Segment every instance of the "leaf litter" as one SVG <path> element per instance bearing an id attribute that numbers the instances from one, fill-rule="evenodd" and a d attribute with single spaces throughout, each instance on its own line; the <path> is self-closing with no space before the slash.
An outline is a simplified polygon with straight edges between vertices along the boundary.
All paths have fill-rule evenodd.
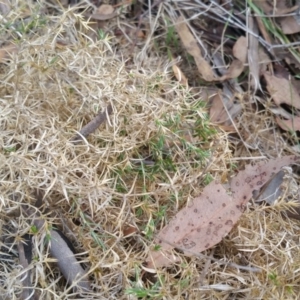
<path id="1" fill-rule="evenodd" d="M 139 272 L 156 230 L 194 195 L 201 194 L 203 184 L 213 178 L 221 178 L 220 183 L 215 183 L 226 200 L 233 199 L 233 192 L 224 186 L 229 175 L 246 161 L 258 160 L 299 152 L 294 133 L 280 131 L 276 120 L 294 122 L 297 116 L 295 107 L 286 103 L 274 104 L 274 88 L 267 93 L 263 82 L 257 93 L 257 80 L 261 80 L 264 73 L 277 76 L 276 65 L 284 65 L 292 78 L 300 65 L 296 53 L 297 38 L 293 36 L 286 37 L 271 25 L 282 26 L 279 15 L 292 10 L 279 1 L 267 11 L 268 18 L 255 9 L 252 2 L 247 2 L 247 15 L 236 14 L 228 2 L 220 1 L 207 2 L 197 1 L 192 2 L 180 1 L 175 4 L 155 2 L 145 13 L 141 8 L 132 10 L 131 3 L 121 3 L 122 9 L 117 11 L 118 4 L 103 11 L 97 11 L 96 4 L 89 6 L 87 1 L 86 19 L 81 18 L 76 7 L 72 5 L 67 12 L 54 5 L 50 8 L 62 15 L 62 23 L 48 23 L 55 35 L 50 37 L 48 30 L 38 36 L 36 29 L 17 33 L 25 41 L 28 36 L 35 46 L 29 48 L 29 43 L 2 53 L 9 77 L 1 98 L 4 116 L 11 116 L 0 123 L 6 128 L 0 134 L 5 146 L 2 155 L 2 172 L 5 183 L 1 188 L 5 213 L 30 200 L 32 187 L 39 186 L 51 196 L 48 204 L 58 208 L 60 213 L 55 216 L 45 216 L 47 223 L 60 226 L 66 222 L 70 225 L 73 244 L 89 256 L 88 275 L 93 281 L 93 298 L 120 299 L 126 290 L 136 297 L 140 293 L 173 299 L 178 297 L 203 298 L 232 297 L 232 292 L 242 299 L 282 297 L 297 292 L 297 252 L 299 232 L 295 221 L 281 217 L 281 213 L 286 217 L 292 207 L 297 217 L 297 182 L 295 192 L 280 179 L 282 192 L 272 206 L 258 205 L 246 205 L 246 213 L 240 215 L 238 226 L 228 226 L 228 234 L 210 250 L 205 250 L 200 254 L 172 244 L 176 250 L 189 253 L 190 259 L 172 251 L 165 258 L 173 262 L 182 261 L 174 268 L 160 270 L 149 282 Z M 45 267 L 49 264 L 47 254 L 34 245 L 40 259 L 40 267 L 36 270 L 48 285 L 35 281 L 30 289 L 39 289 L 45 299 L 56 295 L 72 297 L 57 280 Z M 68 142 L 73 132 L 90 122 L 96 110 L 101 115 L 110 102 L 113 107 L 114 116 L 97 131 L 95 126 L 83 146 L 77 147 Z M 207 136 L 208 128 L 202 126 L 206 116 L 196 99 L 200 97 L 209 104 L 215 102 L 208 100 L 219 92 L 223 93 L 218 99 L 216 128 L 219 132 L 214 138 L 220 141 L 218 148 Z M 180 40 L 194 58 L 185 64 L 185 54 L 177 47 L 168 47 L 169 59 L 158 57 L 157 46 L 166 46 L 165 35 L 176 44 L 177 34 L 170 35 L 173 26 L 178 26 L 178 12 L 186 18 L 181 20 L 187 28 L 178 30 Z M 3 275 L 3 288 L 9 297 L 20 290 L 19 278 L 6 271 Z M 28 233 L 28 223 L 19 216 L 18 220 L 18 230 Z M 204 160 L 212 159 L 198 150 L 211 151 L 212 146 L 214 159 L 203 169 Z M 243 30 L 249 46 L 235 45 Z M 10 195 L 16 191 L 22 195 L 17 203 L 11 200 Z M 1 261 L 1 270 L 13 270 L 12 265 Z M 166 167 L 159 170 L 159 175 L 148 172 L 158 167 L 158 162 Z M 285 196 L 295 196 L 295 203 L 287 203 Z M 258 27 L 259 32 L 248 22 L 252 16 Z M 125 231 L 126 224 L 134 224 L 134 230 Z M 98 14 L 100 21 L 89 19 L 90 15 Z M 259 65 L 247 65 L 259 57 Z M 172 73 L 171 66 L 178 82 L 165 73 Z M 25 16 L 35 12 L 29 5 Z M 196 149 L 199 154 L 188 156 L 189 151 Z M 75 36 L 78 28 L 84 29 L 80 36 Z M 15 16 L 10 24 L 20 24 Z M 245 185 L 245 189 L 250 195 L 252 187 Z M 243 193 L 236 189 L 235 194 L 242 198 Z M 260 273 L 255 274 L 254 266 L 259 266 Z M 17 105 L 23 106 L 21 111 L 14 111 Z M 249 79 L 249 71 L 255 79 L 253 83 Z M 246 51 L 242 56 L 234 55 L 242 51 Z M 232 64 L 236 59 L 244 64 Z M 192 244 L 181 240 L 188 248 Z M 30 25 L 30 17 L 23 22 Z M 136 37 L 138 28 L 142 38 Z M 270 186 L 270 194 L 274 193 L 274 187 Z M 176 166 L 167 164 L 172 159 Z M 201 285 L 197 279 L 201 272 Z M 62 3 L 67 9 L 68 0 Z M 95 31 L 88 29 L 88 23 Z M 10 90 L 18 83 L 16 90 Z"/>

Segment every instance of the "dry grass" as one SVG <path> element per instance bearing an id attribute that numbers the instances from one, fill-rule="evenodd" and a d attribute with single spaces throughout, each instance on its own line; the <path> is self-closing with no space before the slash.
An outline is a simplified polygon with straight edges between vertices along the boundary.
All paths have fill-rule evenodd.
<path id="1" fill-rule="evenodd" d="M 161 270 L 148 280 L 143 275 L 142 265 L 152 244 L 153 235 L 192 197 L 198 195 L 204 185 L 214 178 L 227 179 L 240 162 L 233 160 L 227 135 L 217 132 L 208 122 L 204 104 L 206 100 L 183 88 L 172 79 L 172 70 L 167 58 L 150 58 L 143 62 L 143 68 L 113 53 L 109 36 L 96 42 L 83 33 L 86 24 L 71 10 L 58 17 L 45 17 L 48 25 L 26 33 L 17 42 L 19 51 L 8 64 L 2 66 L 0 94 L 0 141 L 2 145 L 0 155 L 1 262 L 0 266 L 1 292 L 4 299 L 17 299 L 22 287 L 22 268 L 19 264 L 15 245 L 26 231 L 33 235 L 34 258 L 32 264 L 34 286 L 40 293 L 40 299 L 67 299 L 73 297 L 44 243 L 47 227 L 42 232 L 34 233 L 31 222 L 25 216 L 16 214 L 22 204 L 34 204 L 34 189 L 45 191 L 45 202 L 51 214 L 44 216 L 48 225 L 60 228 L 69 237 L 89 271 L 94 293 L 85 299 L 166 299 L 295 299 L 300 287 L 299 222 L 281 217 L 280 211 L 284 204 L 280 202 L 273 208 L 260 206 L 250 203 L 239 223 L 223 241 L 213 249 L 191 259 L 183 258 L 183 264 Z M 73 135 L 94 117 L 99 110 L 104 110 L 109 103 L 113 106 L 113 113 L 105 124 L 80 145 L 73 145 L 70 141 Z M 274 150 L 274 144 L 278 145 L 278 135 L 274 134 L 274 140 L 261 153 L 261 146 L 252 155 L 265 155 L 272 149 L 271 157 L 283 152 Z M 266 144 L 260 134 L 269 123 L 262 117 L 261 128 L 256 127 L 253 144 Z M 129 236 L 124 236 L 124 231 L 129 225 L 137 229 Z M 241 124 L 255 120 L 245 113 L 241 118 Z M 67 41 L 67 45 L 58 44 L 57 39 Z M 247 153 L 244 147 L 240 155 Z"/>

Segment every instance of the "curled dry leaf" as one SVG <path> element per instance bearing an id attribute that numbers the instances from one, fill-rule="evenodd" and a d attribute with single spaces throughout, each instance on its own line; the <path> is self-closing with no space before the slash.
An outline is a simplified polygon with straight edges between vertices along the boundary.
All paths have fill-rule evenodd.
<path id="1" fill-rule="evenodd" d="M 173 65 L 172 68 L 175 76 L 179 83 L 183 85 L 184 86 L 188 87 L 188 81 L 186 77 L 179 67 L 177 65 Z"/>
<path id="2" fill-rule="evenodd" d="M 281 167 L 295 163 L 299 161 L 299 157 L 295 156 L 288 156 L 264 162 L 246 166 L 245 170 L 238 173 L 236 177 L 231 180 L 231 196 L 226 190 L 223 185 L 215 181 L 205 187 L 202 194 L 194 199 L 184 208 L 178 212 L 168 225 L 164 227 L 155 239 L 155 243 L 160 245 L 159 251 L 150 251 L 147 261 L 147 267 L 151 269 L 170 265 L 179 259 L 172 251 L 175 247 L 183 251 L 185 255 L 191 256 L 210 248 L 220 242 L 230 231 L 243 213 L 246 204 L 252 196 L 252 192 L 261 188 L 275 173 L 279 172 Z"/>

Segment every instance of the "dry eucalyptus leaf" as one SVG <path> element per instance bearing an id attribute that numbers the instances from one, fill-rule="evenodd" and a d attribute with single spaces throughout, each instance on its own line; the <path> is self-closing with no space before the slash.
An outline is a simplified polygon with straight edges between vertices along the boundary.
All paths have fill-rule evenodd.
<path id="1" fill-rule="evenodd" d="M 295 156 L 285 156 L 285 157 L 274 159 L 267 162 L 261 162 L 254 165 L 247 165 L 244 171 L 240 171 L 237 176 L 232 179 L 231 184 L 231 191 L 234 198 L 241 202 L 241 205 L 245 205 L 250 199 L 254 190 L 258 190 L 269 180 L 277 173 L 279 172 L 282 167 L 293 164 L 299 161 L 299 157 Z"/>
<path id="2" fill-rule="evenodd" d="M 251 197 L 253 191 L 261 188 L 275 173 L 279 172 L 281 167 L 292 164 L 300 160 L 298 156 L 287 156 L 280 158 L 274 159 L 267 162 L 262 162 L 255 165 L 247 165 L 244 171 L 240 171 L 237 175 L 231 182 L 231 196 L 226 190 L 223 185 L 215 181 L 205 187 L 202 194 L 189 202 L 187 206 L 178 212 L 168 225 L 164 227 L 155 239 L 155 243 L 160 245 L 160 249 L 156 251 L 150 251 L 146 266 L 151 269 L 170 265 L 180 259 L 171 251 L 175 248 L 182 250 L 186 256 L 192 256 L 196 254 L 212 247 L 221 241 L 231 230 L 242 214 L 245 206 Z"/>

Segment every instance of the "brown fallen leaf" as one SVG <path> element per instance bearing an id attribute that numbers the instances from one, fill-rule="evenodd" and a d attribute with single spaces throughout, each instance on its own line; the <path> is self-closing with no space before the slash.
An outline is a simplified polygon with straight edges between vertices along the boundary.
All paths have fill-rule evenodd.
<path id="1" fill-rule="evenodd" d="M 177 23 L 175 26 L 180 38 L 188 53 L 193 56 L 199 72 L 203 77 L 206 81 L 212 81 L 216 79 L 211 66 L 210 65 L 204 58 L 201 53 L 201 51 L 196 40 L 190 31 L 183 16 L 182 16 L 177 19 Z"/>
<path id="2" fill-rule="evenodd" d="M 300 131 L 300 117 L 296 116 L 291 116 L 291 119 L 286 120 L 279 117 L 275 117 L 277 118 L 275 119 L 280 128 L 286 131 Z"/>
<path id="3" fill-rule="evenodd" d="M 130 224 L 131 225 L 127 225 L 123 230 L 123 237 L 128 237 L 134 235 L 137 231 L 138 233 L 138 229 L 134 226 Z"/>
<path id="4" fill-rule="evenodd" d="M 254 0 L 252 1 L 256 4 L 255 5 L 262 9 L 265 14 L 268 14 L 273 17 L 282 17 L 282 15 L 288 14 L 297 10 L 298 6 L 299 5 L 295 5 L 291 7 L 288 7 L 287 4 L 290 1 L 280 0 L 276 1 L 273 3 L 268 1 Z"/>
<path id="5" fill-rule="evenodd" d="M 294 34 L 300 32 L 300 25 L 293 16 L 287 16 L 283 18 L 280 18 L 280 22 L 281 28 L 284 34 Z"/>
<path id="6" fill-rule="evenodd" d="M 218 79 L 221 81 L 229 79 L 238 78 L 236 77 L 240 76 L 244 69 L 244 63 L 241 61 L 237 59 L 233 60 L 228 69 L 226 73 Z"/>
<path id="7" fill-rule="evenodd" d="M 255 190 L 259 190 L 273 175 L 280 171 L 283 166 L 287 166 L 296 163 L 300 158 L 296 156 L 285 156 L 285 157 L 274 159 L 267 162 L 262 162 L 255 165 L 247 165 L 244 171 L 240 171 L 237 176 L 232 179 L 231 184 L 231 191 L 235 199 L 239 199 L 242 201 L 242 205 L 245 205 L 252 196 L 252 192 Z"/>
<path id="8" fill-rule="evenodd" d="M 238 59 L 233 60 L 226 73 L 221 77 L 215 75 L 211 66 L 205 59 L 202 55 L 201 51 L 196 40 L 186 24 L 187 21 L 182 16 L 177 19 L 177 22 L 175 26 L 179 36 L 188 53 L 193 56 L 194 59 L 199 72 L 206 81 L 223 81 L 227 79 L 237 78 L 244 70 L 244 63 Z"/>
<path id="9" fill-rule="evenodd" d="M 100 7 L 95 10 L 93 14 L 89 15 L 90 18 L 101 21 L 108 20 L 113 18 L 118 15 L 117 11 L 115 11 L 112 5 L 104 4 L 103 3 Z"/>
<path id="10" fill-rule="evenodd" d="M 168 225 L 161 230 L 154 241 L 160 248 L 156 251 L 150 251 L 147 261 L 147 268 L 152 269 L 164 266 L 168 266 L 178 261 L 178 257 L 172 250 L 176 247 L 184 252 L 185 255 L 191 256 L 210 248 L 220 242 L 231 230 L 242 214 L 247 203 L 251 199 L 253 191 L 261 188 L 275 173 L 279 172 L 281 167 L 299 162 L 300 157 L 294 156 L 288 156 L 280 158 L 274 159 L 267 162 L 262 162 L 255 165 L 247 165 L 244 171 L 240 171 L 232 180 L 230 185 L 231 189 L 231 196 L 226 190 L 222 184 L 214 181 L 205 187 L 201 195 L 189 202 L 187 206 L 178 212 Z"/>
<path id="11" fill-rule="evenodd" d="M 282 104 L 287 104 L 297 109 L 300 109 L 300 96 L 296 88 L 291 81 L 287 79 L 282 77 L 278 77 L 267 72 L 266 71 L 263 75 L 266 81 L 267 85 L 267 89 L 275 103 L 279 106 Z"/>
<path id="12" fill-rule="evenodd" d="M 223 93 L 219 92 L 219 93 L 212 97 L 211 101 L 210 114 L 210 118 L 211 122 L 219 126 L 228 132 L 236 132 L 236 128 L 233 125 L 233 121 L 241 111 L 241 104 L 234 100 L 234 95 L 225 95 L 226 91 L 230 92 L 230 90 L 223 88 Z"/>

